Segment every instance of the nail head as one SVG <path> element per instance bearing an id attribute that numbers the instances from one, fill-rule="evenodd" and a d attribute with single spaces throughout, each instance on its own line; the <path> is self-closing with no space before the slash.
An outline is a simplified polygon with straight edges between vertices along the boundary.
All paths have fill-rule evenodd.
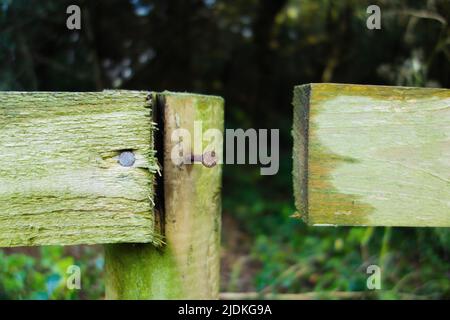
<path id="1" fill-rule="evenodd" d="M 135 156 L 133 152 L 129 151 L 123 151 L 119 156 L 119 162 L 121 166 L 128 167 L 132 167 L 135 162 Z"/>

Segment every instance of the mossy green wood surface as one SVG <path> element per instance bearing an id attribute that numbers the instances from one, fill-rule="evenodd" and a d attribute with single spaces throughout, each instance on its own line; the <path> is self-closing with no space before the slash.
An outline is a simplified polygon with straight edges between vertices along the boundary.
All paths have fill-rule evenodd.
<path id="1" fill-rule="evenodd" d="M 294 189 L 297 208 L 300 214 L 309 224 L 316 225 L 422 226 L 450 227 L 450 90 L 444 89 L 416 88 L 330 84 L 313 84 L 296 87 L 294 91 L 294 124 L 293 128 L 294 144 Z"/>
<path id="2" fill-rule="evenodd" d="M 153 127 L 147 92 L 121 91 L 106 91 L 94 93 L 58 93 L 0 92 L 0 247 L 62 244 L 63 245 L 126 242 L 160 243 L 160 238 L 155 230 L 153 211 L 153 180 L 157 169 L 152 143 Z M 122 150 L 133 150 L 137 159 L 133 167 L 122 167 L 118 162 L 118 156 Z"/>
<path id="3" fill-rule="evenodd" d="M 172 135 L 175 130 L 181 128 L 188 129 L 193 138 L 194 121 L 201 121 L 203 132 L 211 128 L 219 129 L 223 134 L 224 116 L 223 102 L 222 98 L 187 94 L 163 93 L 158 98 L 161 103 L 161 109 L 164 115 L 164 159 L 163 170 L 165 210 L 164 217 L 165 240 L 166 245 L 160 248 L 149 245 L 107 245 L 105 261 L 106 273 L 106 294 L 108 299 L 217 299 L 219 292 L 220 237 L 221 227 L 221 164 L 208 168 L 200 164 L 177 165 L 171 161 L 171 152 L 179 142 L 173 140 Z M 209 142 L 204 138 L 204 147 Z M 189 154 L 193 150 L 186 150 Z"/>

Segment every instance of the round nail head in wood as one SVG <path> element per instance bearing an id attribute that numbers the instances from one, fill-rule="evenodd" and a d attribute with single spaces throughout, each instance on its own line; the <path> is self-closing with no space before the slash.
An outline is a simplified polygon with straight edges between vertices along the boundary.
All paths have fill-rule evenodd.
<path id="1" fill-rule="evenodd" d="M 128 167 L 132 167 L 135 162 L 135 156 L 133 152 L 129 151 L 123 151 L 119 156 L 119 162 L 121 166 Z"/>

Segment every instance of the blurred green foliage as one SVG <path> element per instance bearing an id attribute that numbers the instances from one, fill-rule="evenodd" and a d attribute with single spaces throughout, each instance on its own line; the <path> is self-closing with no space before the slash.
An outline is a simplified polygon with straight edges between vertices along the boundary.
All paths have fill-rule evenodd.
<path id="1" fill-rule="evenodd" d="M 190 91 L 224 96 L 226 103 L 226 127 L 231 128 L 280 128 L 280 170 L 276 176 L 261 176 L 255 166 L 224 166 L 223 203 L 224 211 L 222 291 L 257 291 L 263 293 L 288 293 L 317 292 L 325 298 L 337 298 L 333 293 L 344 291 L 357 292 L 356 298 L 450 298 L 450 233 L 448 229 L 382 228 L 312 228 L 291 217 L 295 210 L 292 197 L 291 91 L 294 85 L 312 82 L 339 82 L 371 84 L 448 87 L 450 83 L 450 0 L 276 0 L 126 0 L 74 1 L 0 0 L 0 90 L 56 90 L 79 91 L 112 88 Z M 55 247 L 42 247 L 35 256 L 12 252 L 0 253 L 0 298 L 57 299 L 100 298 L 103 294 L 101 251 L 96 247 L 80 247 L 78 254 Z M 82 9 L 82 31 L 70 31 L 65 28 L 65 9 L 70 4 L 79 4 Z M 65 290 L 66 267 L 72 263 L 82 267 L 82 291 Z M 371 264 L 380 265 L 382 272 L 382 290 L 368 293 L 366 267 Z M 366 24 L 368 4 L 378 4 L 382 11 L 382 30 L 367 30 Z"/>
<path id="2" fill-rule="evenodd" d="M 93 247 L 85 247 L 81 257 L 76 259 L 73 254 L 67 253 L 62 247 L 54 246 L 45 246 L 33 250 L 33 254 L 12 253 L 6 254 L 0 250 L 0 299 L 34 299 L 38 300 L 57 299 L 76 299 L 85 298 L 98 299 L 103 297 L 104 293 L 103 282 L 100 281 L 103 273 L 103 256 Z M 67 286 L 68 277 L 72 274 L 69 270 L 70 265 L 75 265 L 81 268 L 81 288 L 69 290 Z"/>

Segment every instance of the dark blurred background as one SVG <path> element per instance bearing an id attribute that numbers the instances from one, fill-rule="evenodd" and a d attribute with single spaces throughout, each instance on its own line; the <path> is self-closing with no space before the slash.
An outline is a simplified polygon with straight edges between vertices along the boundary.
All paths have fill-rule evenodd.
<path id="1" fill-rule="evenodd" d="M 356 298 L 450 298 L 450 231 L 445 229 L 422 228 L 312 228 L 289 216 L 294 213 L 291 170 L 292 142 L 290 134 L 292 89 L 294 85 L 312 82 L 334 82 L 415 86 L 450 87 L 450 0 L 375 1 L 355 0 L 153 0 L 48 1 L 0 0 L 0 90 L 47 91 L 96 91 L 106 89 L 129 89 L 186 91 L 224 96 L 226 103 L 226 128 L 280 128 L 280 172 L 274 176 L 260 176 L 258 166 L 224 166 L 223 214 L 222 292 L 292 293 L 291 297 Z M 4 249 L 0 251 L 0 298 L 21 299 L 98 299 L 104 297 L 102 248 L 97 246 Z M 366 266 L 377 263 L 382 269 L 382 291 L 368 292 L 366 286 Z M 82 267 L 82 290 L 68 291 L 65 286 L 66 268 L 73 263 Z M 371 3 L 381 6 L 382 30 L 367 30 L 367 8 Z M 68 30 L 66 8 L 72 4 L 81 6 L 82 30 Z"/>

